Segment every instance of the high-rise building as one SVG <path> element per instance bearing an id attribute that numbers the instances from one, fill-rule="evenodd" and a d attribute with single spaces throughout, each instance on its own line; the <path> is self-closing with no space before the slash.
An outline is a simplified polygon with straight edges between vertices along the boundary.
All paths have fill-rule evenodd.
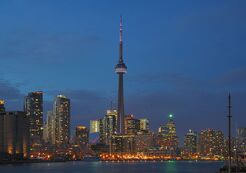
<path id="1" fill-rule="evenodd" d="M 0 144 L 0 149 L 1 157 L 6 159 L 19 159 L 28 158 L 29 156 L 29 149 L 30 151 L 29 142 L 29 132 L 30 134 L 29 127 L 29 120 L 25 113 L 26 112 L 15 111 L 11 111 L 13 112 L 4 112 L 0 113 L 1 120 L 0 122 L 2 125 L 2 127 L 0 131 L 0 136 L 1 140 Z"/>
<path id="2" fill-rule="evenodd" d="M 84 126 L 79 125 L 79 126 L 76 127 L 76 136 L 75 138 L 76 144 L 80 146 L 80 148 L 84 149 L 88 144 L 89 140 L 89 133 L 88 129 Z"/>
<path id="3" fill-rule="evenodd" d="M 126 134 L 130 135 L 137 134 L 140 130 L 140 120 L 133 117 L 135 116 L 131 115 L 127 115 L 129 116 L 125 116 L 125 126 L 124 124 L 125 130 L 124 129 L 125 133 Z"/>
<path id="4" fill-rule="evenodd" d="M 124 134 L 124 118 L 125 114 L 124 109 L 124 97 L 123 80 L 123 75 L 127 72 L 127 68 L 123 60 L 123 45 L 122 34 L 123 30 L 122 21 L 122 16 L 120 19 L 120 40 L 119 55 L 119 59 L 118 63 L 115 67 L 115 71 L 118 75 L 118 108 L 117 113 L 118 111 L 117 128 L 117 133 L 120 134 Z"/>
<path id="5" fill-rule="evenodd" d="M 205 129 L 207 130 L 202 130 L 199 134 L 198 150 L 201 155 L 204 156 L 213 156 L 217 155 L 219 156 L 223 156 L 225 151 L 225 144 L 224 135 L 222 131 L 218 130 L 219 131 L 211 129 Z"/>
<path id="6" fill-rule="evenodd" d="M 32 148 L 36 146 L 37 146 L 41 145 L 43 136 L 43 93 L 40 91 L 36 91 L 38 92 L 34 92 L 28 93 L 28 94 L 25 98 L 24 111 L 25 111 L 28 118 L 29 118 L 30 124 L 29 126 L 30 130 L 30 143 Z"/>
<path id="7" fill-rule="evenodd" d="M 100 120 L 90 120 L 90 132 L 91 134 L 100 132 L 99 129 L 100 124 Z"/>
<path id="8" fill-rule="evenodd" d="M 54 104 L 53 111 L 55 118 L 55 143 L 57 147 L 67 147 L 69 143 L 70 139 L 70 99 L 63 95 L 58 95 L 55 100 Z"/>
<path id="9" fill-rule="evenodd" d="M 193 131 L 190 129 L 188 133 L 185 135 L 184 140 L 184 151 L 189 154 L 193 154 L 197 152 L 197 146 L 198 140 L 197 133 Z"/>
<path id="10" fill-rule="evenodd" d="M 143 132 L 148 133 L 149 131 L 149 120 L 145 118 L 141 119 L 140 120 L 140 131 Z"/>
<path id="11" fill-rule="evenodd" d="M 90 121 L 90 133 L 94 133 L 99 132 L 100 138 L 100 143 L 109 144 L 111 140 L 111 137 L 112 135 L 117 133 L 117 110 L 107 110 L 106 114 L 105 115 L 102 119 L 96 120 L 94 120 Z"/>
<path id="12" fill-rule="evenodd" d="M 55 144 L 55 117 L 53 113 L 53 111 L 48 111 L 47 114 L 46 122 L 44 128 L 44 141 L 47 143 L 51 144 Z"/>
<path id="13" fill-rule="evenodd" d="M 0 112 L 5 112 L 5 105 L 4 107 L 5 101 L 0 99 Z"/>
<path id="14" fill-rule="evenodd" d="M 102 120 L 103 129 L 102 133 L 104 141 L 103 143 L 108 144 L 112 141 L 111 140 L 112 135 L 116 134 L 117 132 L 117 110 L 107 110 L 106 114 Z"/>
<path id="15" fill-rule="evenodd" d="M 106 133 L 111 134 L 109 135 L 116 134 L 117 132 L 117 110 L 107 110 L 107 112 L 104 118 L 105 124 L 105 129 Z"/>
<path id="16" fill-rule="evenodd" d="M 173 119 L 173 115 L 171 113 L 168 118 L 168 121 L 166 125 L 159 128 L 160 141 L 158 142 L 159 144 L 163 149 L 166 153 L 166 154 L 175 155 L 176 155 L 178 150 L 178 146 L 179 142 L 178 141 L 178 137 L 176 131 L 176 127 L 175 123 Z"/>

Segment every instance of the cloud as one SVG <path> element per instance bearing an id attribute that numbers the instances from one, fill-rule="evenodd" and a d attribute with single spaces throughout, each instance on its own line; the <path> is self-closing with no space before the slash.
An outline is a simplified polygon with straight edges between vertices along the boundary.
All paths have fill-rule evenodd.
<path id="1" fill-rule="evenodd" d="M 1 81 L 0 79 L 0 99 L 6 100 L 5 101 L 5 107 L 7 111 L 10 110 L 18 110 L 23 111 L 23 104 L 24 96 L 19 89 L 19 83 L 13 84 L 8 81 L 2 79 Z"/>
<path id="2" fill-rule="evenodd" d="M 15 85 L 14 85 L 9 82 L 5 80 L 0 80 L 0 98 L 12 101 L 15 101 L 20 99 L 24 96 L 23 95 L 18 88 L 19 84 L 19 83 Z"/>

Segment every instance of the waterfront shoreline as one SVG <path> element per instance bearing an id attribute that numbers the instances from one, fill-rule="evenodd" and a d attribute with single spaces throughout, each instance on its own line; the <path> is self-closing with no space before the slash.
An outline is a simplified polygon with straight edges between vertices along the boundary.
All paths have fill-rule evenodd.
<path id="1" fill-rule="evenodd" d="M 24 164 L 41 163 L 56 163 L 73 162 L 95 162 L 112 163 L 145 163 L 162 162 L 224 162 L 221 160 L 216 160 L 218 161 L 212 160 L 99 160 L 95 161 L 77 160 L 24 160 L 22 161 L 2 161 L 1 160 L 0 165 L 7 165 Z"/>
<path id="2" fill-rule="evenodd" d="M 39 163 L 48 163 L 63 162 L 67 162 L 70 160 L 63 160 L 65 161 L 61 160 L 57 161 L 58 160 L 20 160 L 18 161 L 0 161 L 0 165 L 16 164 L 24 164 Z"/>

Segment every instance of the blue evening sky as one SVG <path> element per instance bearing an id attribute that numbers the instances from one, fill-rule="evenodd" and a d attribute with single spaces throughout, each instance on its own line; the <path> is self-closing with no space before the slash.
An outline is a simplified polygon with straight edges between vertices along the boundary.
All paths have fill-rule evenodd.
<path id="1" fill-rule="evenodd" d="M 114 72 L 114 67 L 118 59 L 119 33 L 119 16 L 123 16 L 124 59 L 129 71 L 125 76 L 125 109 L 128 114 L 133 114 L 139 118 L 147 117 L 150 121 L 152 130 L 156 130 L 161 124 L 166 124 L 168 113 L 174 113 L 178 133 L 181 138 L 190 128 L 198 131 L 205 128 L 226 129 L 226 116 L 227 96 L 230 91 L 232 95 L 234 128 L 245 126 L 246 120 L 246 1 L 240 0 L 233 1 L 229 0 L 184 1 L 144 0 L 126 0 L 122 1 L 112 0 L 18 0 L 0 0 L 0 34 L 0 97 L 6 100 L 6 107 L 10 110 L 23 108 L 23 96 L 32 91 L 40 90 L 44 91 L 45 105 L 45 116 L 47 110 L 51 109 L 54 97 L 58 94 L 64 94 L 71 98 L 72 104 L 72 126 L 79 124 L 89 125 L 89 120 L 102 117 L 110 106 L 112 100 L 115 106 L 117 102 L 117 76 Z"/>

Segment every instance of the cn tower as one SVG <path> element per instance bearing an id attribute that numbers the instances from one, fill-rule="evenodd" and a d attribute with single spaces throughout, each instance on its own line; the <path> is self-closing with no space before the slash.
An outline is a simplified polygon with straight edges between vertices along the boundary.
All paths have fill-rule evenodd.
<path id="1" fill-rule="evenodd" d="M 119 59 L 118 63 L 115 67 L 115 71 L 118 75 L 118 107 L 117 112 L 118 110 L 117 125 L 117 134 L 124 134 L 124 115 L 125 117 L 124 110 L 124 104 L 123 79 L 124 74 L 127 72 L 127 68 L 124 62 L 123 61 L 123 45 L 122 34 L 123 30 L 122 21 L 122 15 L 120 18 L 120 36 L 119 53 Z"/>

